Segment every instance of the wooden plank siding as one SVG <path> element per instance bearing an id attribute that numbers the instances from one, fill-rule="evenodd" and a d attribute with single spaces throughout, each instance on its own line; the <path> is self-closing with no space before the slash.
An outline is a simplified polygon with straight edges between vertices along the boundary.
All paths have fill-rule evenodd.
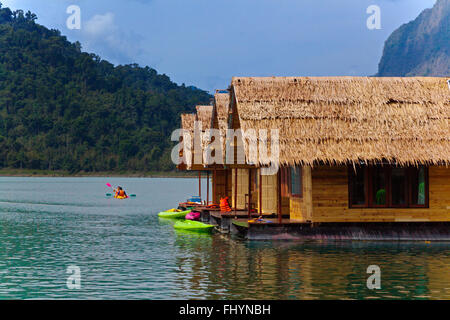
<path id="1" fill-rule="evenodd" d="M 246 194 L 248 194 L 248 170 L 246 169 L 237 169 L 237 206 L 234 201 L 235 201 L 234 197 L 236 185 L 234 170 L 236 170 L 236 169 L 233 169 L 232 177 L 233 181 L 232 186 L 232 196 L 233 194 L 232 204 L 233 208 L 235 207 L 240 210 L 245 210 L 247 201 Z"/>
<path id="2" fill-rule="evenodd" d="M 262 183 L 262 214 L 270 214 L 277 213 L 277 174 L 273 175 L 261 175 Z"/>
<path id="3" fill-rule="evenodd" d="M 232 183 L 233 179 L 233 170 L 229 169 L 226 169 L 226 194 L 229 198 L 230 205 L 234 194 L 233 193 Z"/>
<path id="4" fill-rule="evenodd" d="M 304 215 L 303 213 L 304 220 L 308 221 L 312 221 L 313 210 L 312 189 L 312 168 L 309 166 L 304 166 L 302 172 L 302 183 L 303 193 L 302 191 L 303 199 L 303 209 Z"/>
<path id="5" fill-rule="evenodd" d="M 282 210 L 282 214 L 285 215 L 290 215 L 290 198 L 286 196 L 282 196 L 281 198 Z"/>
<path id="6" fill-rule="evenodd" d="M 214 179 L 213 184 L 214 184 L 213 191 L 214 191 L 213 198 L 213 202 L 217 204 L 219 203 L 220 199 L 225 197 L 226 196 L 231 197 L 231 193 L 228 193 L 226 189 L 227 185 L 226 181 L 228 172 L 225 170 L 216 170 L 214 175 L 213 178 Z"/>
<path id="7" fill-rule="evenodd" d="M 304 217 L 303 202 L 303 198 L 297 197 L 291 197 L 289 198 L 290 202 L 290 219 L 293 219 L 302 221 L 306 221 L 306 218 Z"/>
<path id="8" fill-rule="evenodd" d="M 450 168 L 433 166 L 429 167 L 429 208 L 354 208 L 350 209 L 348 203 L 349 199 L 348 192 L 348 169 L 344 166 L 319 166 L 312 169 L 312 200 L 313 204 L 312 217 L 312 222 L 384 222 L 407 221 L 450 221 Z"/>

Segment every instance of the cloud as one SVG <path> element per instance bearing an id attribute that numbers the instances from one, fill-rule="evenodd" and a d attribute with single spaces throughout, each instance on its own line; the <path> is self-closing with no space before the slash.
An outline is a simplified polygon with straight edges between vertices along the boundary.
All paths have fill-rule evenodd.
<path id="1" fill-rule="evenodd" d="M 93 37 L 97 37 L 107 35 L 111 35 L 117 32 L 117 27 L 114 22 L 115 17 L 114 13 L 108 12 L 103 15 L 96 15 L 94 16 L 84 24 L 84 31 L 89 35 Z"/>
<path id="2" fill-rule="evenodd" d="M 0 3 L 2 3 L 3 7 L 8 7 L 12 9 L 16 9 L 17 8 L 19 4 L 17 3 L 20 1 L 14 0 L 1 0 Z"/>
<path id="3" fill-rule="evenodd" d="M 115 14 L 111 12 L 106 12 L 108 13 L 95 15 L 82 25 L 82 29 L 84 48 L 88 51 L 92 51 L 107 59 L 116 64 L 126 61 L 130 62 L 135 61 L 136 57 L 141 55 L 145 52 L 139 44 L 142 40 L 142 36 L 127 28 L 123 29 L 119 27 L 115 20 Z"/>

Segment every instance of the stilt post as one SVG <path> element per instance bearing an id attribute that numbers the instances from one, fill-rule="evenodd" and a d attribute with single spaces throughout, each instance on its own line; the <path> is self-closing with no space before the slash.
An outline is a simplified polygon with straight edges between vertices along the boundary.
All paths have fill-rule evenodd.
<path id="1" fill-rule="evenodd" d="M 206 205 L 210 204 L 209 203 L 209 171 L 207 171 L 207 189 L 206 193 L 207 191 L 206 200 L 207 198 L 206 202 Z"/>
<path id="2" fill-rule="evenodd" d="M 281 225 L 282 221 L 282 214 L 281 195 L 281 177 L 280 170 L 278 170 L 277 175 L 277 205 L 278 221 Z"/>
<path id="3" fill-rule="evenodd" d="M 252 177 L 252 173 L 251 169 L 248 169 L 248 218 L 251 218 L 251 199 L 252 201 L 251 192 L 251 187 Z"/>

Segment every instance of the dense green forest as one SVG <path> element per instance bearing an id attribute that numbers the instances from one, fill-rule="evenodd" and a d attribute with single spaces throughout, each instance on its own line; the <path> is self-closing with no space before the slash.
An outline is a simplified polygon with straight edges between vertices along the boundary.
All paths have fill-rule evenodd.
<path id="1" fill-rule="evenodd" d="M 209 103 L 211 96 L 206 92 L 193 87 L 180 86 L 174 83 L 165 75 L 160 75 L 152 68 L 135 65 L 115 66 L 96 55 L 82 52 L 80 43 L 71 43 L 57 30 L 50 30 L 36 23 L 37 15 L 19 10 L 14 12 L 0 6 L 0 168 L 63 170 L 73 173 L 81 171 L 91 172 L 108 171 L 171 171 L 175 168 L 170 159 L 170 151 L 174 143 L 170 141 L 170 133 L 180 125 L 180 112 L 193 112 L 196 104 Z"/>

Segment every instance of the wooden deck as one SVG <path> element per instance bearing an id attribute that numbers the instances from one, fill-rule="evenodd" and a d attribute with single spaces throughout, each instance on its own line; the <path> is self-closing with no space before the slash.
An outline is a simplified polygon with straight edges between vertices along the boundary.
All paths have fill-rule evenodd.
<path id="1" fill-rule="evenodd" d="M 241 238 L 249 240 L 309 240 L 332 241 L 346 241 L 350 240 L 371 241 L 450 241 L 450 222 L 397 222 L 393 223 L 379 222 L 322 223 L 313 224 L 291 219 L 283 219 L 281 223 L 274 219 L 267 219 L 263 222 L 250 222 L 246 219 L 237 219 L 232 220 L 229 228 L 231 233 Z"/>
<path id="2" fill-rule="evenodd" d="M 373 241 L 450 241 L 450 222 L 424 222 L 420 221 L 410 222 L 324 222 L 312 223 L 286 217 L 279 221 L 275 214 L 263 215 L 261 221 L 255 220 L 261 215 L 254 211 L 249 219 L 247 210 L 241 210 L 226 212 L 219 211 L 215 208 L 203 206 L 196 206 L 192 209 L 201 212 L 201 221 L 216 226 L 216 230 L 222 233 L 229 233 L 240 238 L 250 240 L 309 240 L 332 241 L 354 240 Z"/>
<path id="3" fill-rule="evenodd" d="M 224 212 L 213 210 L 215 211 L 210 211 L 210 214 L 215 217 L 237 217 L 239 218 L 248 217 L 248 211 L 244 210 L 237 210 L 236 213 L 233 211 L 228 212 Z M 256 212 L 252 212 L 254 213 L 251 213 L 251 217 L 258 217 L 261 215 L 260 214 Z"/>

